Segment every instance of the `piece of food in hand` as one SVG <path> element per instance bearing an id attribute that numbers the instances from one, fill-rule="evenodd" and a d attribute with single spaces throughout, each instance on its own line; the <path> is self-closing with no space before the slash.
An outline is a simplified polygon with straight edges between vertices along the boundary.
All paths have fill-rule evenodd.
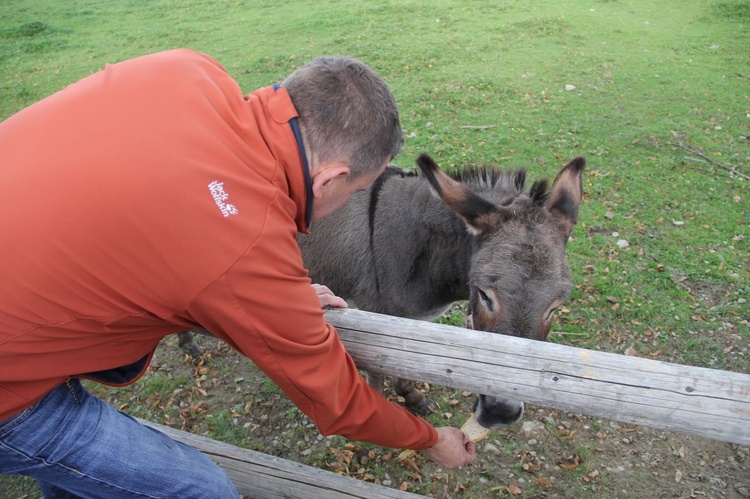
<path id="1" fill-rule="evenodd" d="M 491 429 L 488 429 L 479 424 L 475 417 L 475 413 L 472 413 L 470 416 L 460 429 L 467 435 L 471 442 L 476 442 L 480 441 L 485 438 L 491 433 Z"/>

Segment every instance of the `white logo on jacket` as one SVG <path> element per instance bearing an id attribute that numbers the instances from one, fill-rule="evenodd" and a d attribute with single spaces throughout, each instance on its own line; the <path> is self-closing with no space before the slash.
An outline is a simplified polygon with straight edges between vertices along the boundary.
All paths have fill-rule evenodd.
<path id="1" fill-rule="evenodd" d="M 238 209 L 232 204 L 224 203 L 228 200 L 229 196 L 224 190 L 223 183 L 216 180 L 207 185 L 213 198 L 224 217 L 228 217 L 231 215 L 238 215 Z"/>

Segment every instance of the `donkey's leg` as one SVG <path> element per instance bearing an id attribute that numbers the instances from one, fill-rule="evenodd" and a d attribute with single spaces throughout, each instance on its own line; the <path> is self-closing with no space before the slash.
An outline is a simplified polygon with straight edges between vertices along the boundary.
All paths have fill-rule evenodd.
<path id="1" fill-rule="evenodd" d="M 371 372 L 367 371 L 367 376 L 368 384 L 380 394 L 384 394 L 385 375 Z"/>
<path id="2" fill-rule="evenodd" d="M 201 347 L 194 341 L 195 335 L 194 330 L 189 330 L 178 333 L 178 344 L 180 348 L 191 356 L 195 360 L 199 359 L 202 351 Z"/>
<path id="3" fill-rule="evenodd" d="M 405 399 L 405 405 L 407 409 L 416 414 L 425 416 L 435 412 L 437 408 L 436 404 L 425 396 L 425 394 L 415 386 L 413 381 L 401 378 L 395 378 L 395 387 L 396 393 Z"/>

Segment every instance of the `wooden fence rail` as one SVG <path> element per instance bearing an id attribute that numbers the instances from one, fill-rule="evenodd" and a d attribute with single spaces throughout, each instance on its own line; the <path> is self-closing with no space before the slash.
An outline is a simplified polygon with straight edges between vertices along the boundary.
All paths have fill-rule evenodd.
<path id="1" fill-rule="evenodd" d="M 353 309 L 334 309 L 326 312 L 326 319 L 337 328 L 343 342 L 359 368 L 559 409 L 750 446 L 750 375 L 674 364 L 643 358 L 601 352 L 371 313 Z"/>
<path id="2" fill-rule="evenodd" d="M 421 496 L 377 485 L 262 453 L 245 449 L 144 420 L 138 420 L 143 424 L 164 433 L 173 439 L 196 448 L 220 466 L 227 474 L 234 484 L 240 494 L 249 498 L 279 499 L 283 498 L 304 499 L 334 499 L 355 498 L 370 499 L 374 498 L 395 499 L 417 498 Z"/>
<path id="3" fill-rule="evenodd" d="M 337 328 L 343 342 L 359 368 L 569 411 L 750 446 L 750 375 L 681 365 L 511 337 L 348 309 L 326 311 L 326 319 Z M 409 498 L 415 495 L 361 481 L 290 461 L 237 447 L 146 421 L 141 421 L 177 440 L 197 448 L 225 470 L 241 494 L 249 497 L 310 499 L 356 497 Z"/>

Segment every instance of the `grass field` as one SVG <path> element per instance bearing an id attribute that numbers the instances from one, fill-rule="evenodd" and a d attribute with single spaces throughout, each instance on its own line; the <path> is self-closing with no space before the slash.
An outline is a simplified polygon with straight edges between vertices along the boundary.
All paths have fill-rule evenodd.
<path id="1" fill-rule="evenodd" d="M 428 152 L 444 166 L 489 163 L 505 167 L 527 167 L 531 178 L 550 177 L 573 156 L 586 155 L 589 165 L 584 178 L 585 198 L 568 252 L 576 287 L 556 326 L 552 341 L 694 365 L 750 373 L 750 62 L 750 1 L 583 0 L 522 2 L 513 0 L 458 2 L 448 1 L 290 2 L 210 0 L 98 1 L 5 0 L 0 10 L 0 118 L 4 118 L 112 62 L 174 47 L 187 47 L 211 54 L 249 91 L 281 80 L 299 65 L 318 55 L 344 54 L 360 58 L 382 74 L 398 98 L 407 143 L 395 163 L 409 168 L 419 153 Z"/>

